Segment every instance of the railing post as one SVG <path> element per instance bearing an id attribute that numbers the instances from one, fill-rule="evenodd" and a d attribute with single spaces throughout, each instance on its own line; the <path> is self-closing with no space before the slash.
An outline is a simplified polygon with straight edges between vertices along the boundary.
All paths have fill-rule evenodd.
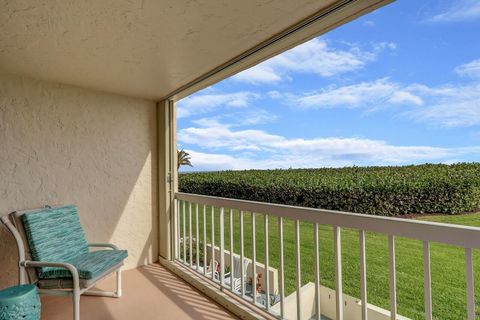
<path id="1" fill-rule="evenodd" d="M 269 290 L 270 292 L 269 273 L 269 232 L 268 227 L 269 229 L 268 220 L 268 214 L 264 214 L 264 231 L 265 243 L 264 241 L 265 249 L 264 247 L 265 253 L 265 280 L 266 288 L 265 286 L 266 291 L 265 296 L 266 294 L 266 301 L 265 305 L 267 312 L 270 308 L 270 295 Z"/>
<path id="2" fill-rule="evenodd" d="M 234 246 L 233 241 L 234 237 L 233 218 L 233 209 L 230 208 L 229 212 L 230 232 L 230 274 L 231 280 L 230 282 L 231 292 L 234 292 L 234 283 L 233 278 L 235 273 L 234 266 Z"/>
<path id="3" fill-rule="evenodd" d="M 200 205 L 196 204 L 195 218 L 196 224 L 196 237 L 195 241 L 196 247 L 196 269 L 198 272 L 199 268 L 200 253 L 200 249 L 199 242 L 200 242 L 199 237 L 199 206 Z"/>
<path id="4" fill-rule="evenodd" d="M 203 256 L 204 254 L 203 263 L 203 272 L 205 276 L 207 273 L 208 262 L 207 247 L 207 235 L 206 237 L 207 231 L 206 214 L 206 205 L 203 205 Z"/>
<path id="5" fill-rule="evenodd" d="M 397 314 L 396 290 L 396 277 L 395 254 L 395 238 L 392 234 L 388 236 L 389 242 L 389 259 L 390 281 L 390 309 L 391 307 L 390 314 L 391 320 L 396 320 Z"/>
<path id="6" fill-rule="evenodd" d="M 424 294 L 425 316 L 425 320 L 432 320 L 432 305 L 431 282 L 431 277 L 430 254 L 430 245 L 428 241 L 424 241 L 423 245 L 424 275 Z"/>
<path id="7" fill-rule="evenodd" d="M 285 296 L 284 289 L 284 258 L 283 237 L 283 218 L 279 216 L 278 220 L 278 224 L 279 246 L 279 257 L 280 261 L 279 272 L 279 283 L 280 305 L 280 314 L 282 319 L 283 319 L 285 314 L 284 305 L 284 300 Z"/>
<path id="8" fill-rule="evenodd" d="M 183 201 L 182 214 L 183 232 L 183 237 L 182 241 L 183 243 L 183 257 L 182 259 L 183 263 L 186 263 L 186 225 L 185 219 L 186 219 L 185 211 L 186 203 L 187 202 Z"/>
<path id="9" fill-rule="evenodd" d="M 212 272 L 211 276 L 212 280 L 215 280 L 215 274 L 216 270 L 215 269 L 216 265 L 215 261 L 215 251 L 214 232 L 215 231 L 214 224 L 214 206 L 212 206 L 211 209 L 211 266 Z"/>
<path id="10" fill-rule="evenodd" d="M 256 283 L 257 279 L 256 272 L 256 232 L 255 227 L 256 223 L 255 219 L 255 212 L 251 212 L 251 216 L 252 222 L 251 220 L 252 228 L 252 301 L 255 306 L 256 304 L 257 293 L 256 290 Z"/>
<path id="11" fill-rule="evenodd" d="M 335 262 L 335 267 L 336 289 L 336 320 L 343 320 L 343 295 L 342 272 L 342 265 L 341 242 L 341 228 L 335 225 L 333 229 L 334 231 L 334 240 Z"/>
<path id="12" fill-rule="evenodd" d="M 181 235 L 180 230 L 180 201 L 176 199 L 175 204 L 175 226 L 176 230 L 174 235 L 176 244 L 175 249 L 175 256 L 177 260 L 180 260 L 180 239 Z"/>
<path id="13" fill-rule="evenodd" d="M 297 218 L 297 220 L 295 220 L 295 244 L 296 250 L 295 248 L 296 256 L 295 254 L 296 260 L 296 292 L 297 312 L 297 319 L 301 319 L 302 312 L 301 291 L 301 266 L 300 243 L 300 222 Z"/>
<path id="14" fill-rule="evenodd" d="M 247 271 L 243 269 L 245 268 L 244 261 L 244 213 L 241 209 L 240 214 L 240 248 L 241 268 L 241 293 L 242 299 L 245 295 L 245 279 L 244 275 L 246 275 Z"/>
<path id="15" fill-rule="evenodd" d="M 319 254 L 318 249 L 319 251 L 318 243 L 319 239 L 318 232 L 318 224 L 314 222 L 313 226 L 314 244 L 314 253 L 315 275 L 315 319 L 320 320 L 321 318 L 321 314 L 320 293 L 320 275 L 319 258 Z"/>
<path id="16" fill-rule="evenodd" d="M 224 231 L 224 209 L 222 206 L 220 209 L 219 225 L 220 223 L 220 287 L 222 288 L 224 287 L 225 269 L 225 247 L 224 242 L 225 238 Z"/>
<path id="17" fill-rule="evenodd" d="M 473 320 L 476 318 L 475 303 L 474 282 L 473 269 L 473 265 L 472 248 L 465 248 L 465 261 L 466 283 L 467 309 L 468 311 L 468 320 Z"/>
<path id="18" fill-rule="evenodd" d="M 360 257 L 360 282 L 361 300 L 362 320 L 367 320 L 368 316 L 367 293 L 367 286 L 366 263 L 366 251 L 365 234 L 365 230 L 359 230 L 359 235 Z"/>
<path id="19" fill-rule="evenodd" d="M 193 261 L 192 242 L 192 204 L 193 203 L 189 202 L 189 242 L 189 264 L 191 268 L 193 265 Z"/>

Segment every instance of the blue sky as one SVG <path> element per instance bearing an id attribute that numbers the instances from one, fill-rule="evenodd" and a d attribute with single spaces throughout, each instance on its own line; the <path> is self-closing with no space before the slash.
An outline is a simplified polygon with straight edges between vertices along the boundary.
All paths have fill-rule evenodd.
<path id="1" fill-rule="evenodd" d="M 398 165 L 428 163 L 447 163 L 480 161 L 480 0 L 445 1 L 437 0 L 399 0 L 391 4 L 186 98 L 178 101 L 178 145 L 190 153 L 194 167 L 181 169 L 185 171 L 258 169 L 382 165 Z"/>

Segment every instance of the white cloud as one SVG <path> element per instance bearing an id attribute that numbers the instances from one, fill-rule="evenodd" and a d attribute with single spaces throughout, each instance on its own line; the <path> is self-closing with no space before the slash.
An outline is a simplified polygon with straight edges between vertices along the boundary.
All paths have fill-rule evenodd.
<path id="1" fill-rule="evenodd" d="M 365 51 L 354 45 L 348 44 L 346 49 L 340 49 L 332 48 L 326 41 L 316 38 L 268 60 L 260 64 L 231 77 L 235 80 L 253 84 L 270 83 L 275 83 L 289 78 L 289 75 L 293 73 L 302 73 L 317 74 L 323 77 L 329 77 L 340 74 L 357 70 L 362 68 L 368 63 L 374 61 L 381 50 L 387 49 L 394 50 L 397 46 L 393 43 L 385 43 L 374 44 L 372 52 Z"/>
<path id="2" fill-rule="evenodd" d="M 232 150 L 250 150 L 259 151 L 263 149 L 264 144 L 260 144 L 254 139 L 251 137 L 255 137 L 265 143 L 273 143 L 282 137 L 268 134 L 260 130 L 245 130 L 233 131 L 230 129 L 230 125 L 225 125 L 217 122 L 199 127 L 192 127 L 179 130 L 177 136 L 179 142 L 194 145 L 198 145 L 207 148 L 217 149 L 224 148 Z"/>
<path id="3" fill-rule="evenodd" d="M 424 109 L 412 111 L 407 114 L 420 121 L 427 122 L 444 127 L 460 127 L 480 125 L 480 103 L 479 99 L 474 101 L 454 101 L 437 104 Z"/>
<path id="4" fill-rule="evenodd" d="M 267 94 L 270 98 L 274 99 L 278 99 L 282 97 L 282 93 L 280 93 L 280 92 L 276 90 L 271 90 L 273 91 L 269 91 Z"/>
<path id="5" fill-rule="evenodd" d="M 411 105 L 418 106 L 423 105 L 423 101 L 421 97 L 411 92 L 405 91 L 408 90 L 401 85 L 386 78 L 371 81 L 345 86 L 331 86 L 316 92 L 312 92 L 298 96 L 287 93 L 282 94 L 277 92 L 270 93 L 269 96 L 273 98 L 283 98 L 290 104 L 297 107 L 310 109 L 331 108 L 363 108 L 371 111 L 394 105 Z"/>
<path id="6" fill-rule="evenodd" d="M 278 82 L 282 80 L 282 78 L 280 74 L 274 67 L 270 66 L 268 62 L 264 62 L 256 66 L 241 72 L 238 74 L 233 76 L 232 78 L 239 81 L 253 83 L 251 84 L 268 83 L 274 83 Z"/>
<path id="7" fill-rule="evenodd" d="M 379 79 L 379 80 L 368 82 L 364 82 L 357 84 L 339 87 L 333 86 L 328 87 L 317 92 L 306 94 L 299 97 L 293 98 L 293 104 L 303 108 L 327 108 L 338 107 L 351 108 L 364 107 L 368 105 L 377 105 L 385 101 L 395 93 L 400 88 L 397 84 L 392 82 L 387 79 Z"/>
<path id="8" fill-rule="evenodd" d="M 411 86 L 409 90 L 422 96 L 425 101 L 424 107 L 413 110 L 406 113 L 409 116 L 419 121 L 430 123 L 437 126 L 446 127 L 455 127 L 480 125 L 480 82 L 468 85 L 462 86 L 449 85 L 437 87 L 430 87 L 422 85 Z"/>
<path id="9" fill-rule="evenodd" d="M 397 49 L 397 44 L 393 42 L 381 42 L 379 43 L 374 43 L 373 45 L 375 52 L 379 53 L 384 50 L 386 49 L 395 50 Z"/>
<path id="10" fill-rule="evenodd" d="M 201 127 L 214 127 L 220 125 L 219 120 L 215 118 L 199 118 L 201 119 L 192 120 L 192 123 Z"/>
<path id="11" fill-rule="evenodd" d="M 363 22 L 363 25 L 368 27 L 372 27 L 376 26 L 376 23 L 374 21 L 370 20 L 367 20 Z"/>
<path id="12" fill-rule="evenodd" d="M 443 12 L 437 14 L 431 17 L 426 21 L 430 22 L 451 22 L 468 21 L 480 18 L 480 1 L 476 0 L 464 0 L 462 1 L 452 1 L 450 7 Z"/>
<path id="13" fill-rule="evenodd" d="M 396 104 L 411 104 L 419 106 L 423 105 L 424 102 L 423 102 L 422 98 L 411 93 L 406 91 L 397 91 L 392 94 L 388 100 L 389 103 Z"/>
<path id="14" fill-rule="evenodd" d="M 218 123 L 208 127 L 193 127 L 180 130 L 178 137 L 181 143 L 200 148 L 207 148 L 214 151 L 207 153 L 188 150 L 192 156 L 192 160 L 196 170 L 248 169 L 253 168 L 262 169 L 267 168 L 334 167 L 352 165 L 367 165 L 402 164 L 415 162 L 438 161 L 446 161 L 466 154 L 480 153 L 480 147 L 462 148 L 445 148 L 426 146 L 396 146 L 383 141 L 355 137 L 351 138 L 332 137 L 309 139 L 292 139 L 279 135 L 275 135 L 259 130 L 233 130 L 227 126 Z"/>
<path id="15" fill-rule="evenodd" d="M 202 118 L 191 121 L 192 123 L 201 127 L 215 127 L 220 126 L 220 123 L 228 123 L 228 127 L 236 127 L 249 126 L 270 123 L 277 119 L 276 115 L 263 109 L 256 108 L 240 112 L 235 112 L 209 118 Z"/>
<path id="16" fill-rule="evenodd" d="M 358 108 L 370 112 L 395 106 L 400 106 L 404 107 L 402 114 L 421 122 L 425 122 L 435 126 L 446 127 L 474 126 L 480 124 L 480 82 L 476 82 L 466 85 L 451 84 L 431 87 L 419 84 L 403 85 L 386 78 L 345 86 L 331 86 L 316 92 L 307 93 L 302 95 L 295 95 L 287 93 L 273 92 L 268 93 L 270 97 L 280 99 L 294 107 L 308 109 L 335 108 Z"/>
<path id="17" fill-rule="evenodd" d="M 477 59 L 465 64 L 455 67 L 455 71 L 458 75 L 467 77 L 476 78 L 480 78 L 480 59 Z"/>
<path id="18" fill-rule="evenodd" d="M 232 107 L 236 108 L 247 107 L 254 100 L 259 98 L 258 94 L 250 92 L 238 92 L 234 93 L 219 94 L 221 93 L 195 94 L 179 101 L 177 113 L 178 118 L 185 118 L 194 115 L 208 113 L 220 107 Z"/>
<path id="19" fill-rule="evenodd" d="M 247 111 L 240 114 L 233 114 L 232 116 L 233 126 L 247 126 L 263 124 L 274 122 L 277 118 L 276 115 L 263 109 L 256 108 Z M 230 117 L 226 117 L 227 119 Z"/>

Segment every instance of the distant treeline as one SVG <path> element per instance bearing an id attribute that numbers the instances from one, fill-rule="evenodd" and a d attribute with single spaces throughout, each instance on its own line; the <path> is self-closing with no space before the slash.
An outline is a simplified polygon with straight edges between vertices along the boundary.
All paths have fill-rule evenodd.
<path id="1" fill-rule="evenodd" d="M 387 216 L 432 213 L 455 214 L 478 210 L 480 206 L 480 163 L 463 163 L 451 165 L 435 164 L 389 167 L 355 167 L 307 169 L 229 171 L 180 174 L 179 187 L 181 192 L 283 204 Z"/>

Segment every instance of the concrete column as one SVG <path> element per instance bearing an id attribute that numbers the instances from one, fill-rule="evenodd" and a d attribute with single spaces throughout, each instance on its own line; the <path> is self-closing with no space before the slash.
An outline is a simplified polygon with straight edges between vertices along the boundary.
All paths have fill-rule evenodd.
<path id="1" fill-rule="evenodd" d="M 163 259 L 171 260 L 175 255 L 174 241 L 172 241 L 172 235 L 175 235 L 175 219 L 174 215 L 175 209 L 175 203 L 174 198 L 175 194 L 178 190 L 177 163 L 176 130 L 176 109 L 174 101 L 170 100 L 165 100 L 157 103 L 158 135 L 158 162 L 159 218 L 159 254 Z"/>

